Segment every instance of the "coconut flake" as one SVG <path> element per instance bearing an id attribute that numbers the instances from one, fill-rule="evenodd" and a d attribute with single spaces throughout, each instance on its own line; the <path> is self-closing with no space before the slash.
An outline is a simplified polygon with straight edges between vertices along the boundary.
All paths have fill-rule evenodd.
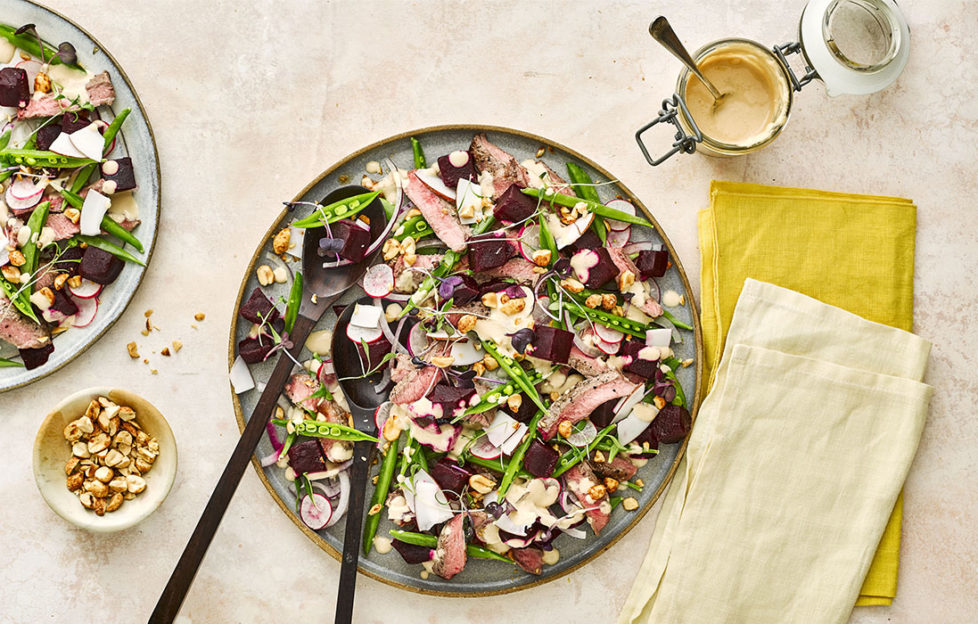
<path id="1" fill-rule="evenodd" d="M 230 380 L 233 388 L 236 394 L 240 394 L 252 389 L 255 387 L 254 381 L 247 364 L 239 355 L 235 361 L 230 371 Z"/>
<path id="2" fill-rule="evenodd" d="M 98 128 L 97 124 L 93 122 L 87 126 L 72 133 L 69 137 L 71 142 L 76 149 L 85 157 L 95 161 L 101 161 L 104 148 L 104 139 Z"/>
<path id="3" fill-rule="evenodd" d="M 49 151 L 68 157 L 77 158 L 86 158 L 85 154 L 78 149 L 73 143 L 69 135 L 61 132 L 49 147 Z"/>
<path id="4" fill-rule="evenodd" d="M 111 200 L 107 197 L 91 189 L 87 194 L 82 207 L 80 221 L 80 231 L 82 235 L 96 236 L 100 234 L 101 228 L 100 224 L 111 204 Z"/>

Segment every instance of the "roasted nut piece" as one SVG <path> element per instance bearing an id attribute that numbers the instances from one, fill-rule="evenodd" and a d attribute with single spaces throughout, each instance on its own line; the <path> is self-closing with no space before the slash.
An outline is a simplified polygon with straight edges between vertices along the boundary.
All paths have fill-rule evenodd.
<path id="1" fill-rule="evenodd" d="M 88 509 L 92 509 L 94 502 L 94 498 L 89 492 L 84 492 L 79 495 L 79 500 L 84 507 Z"/>
<path id="2" fill-rule="evenodd" d="M 133 436 L 127 431 L 123 430 L 117 432 L 113 438 L 112 442 L 112 446 L 116 448 L 122 446 L 126 446 L 131 445 L 133 441 Z"/>
<path id="3" fill-rule="evenodd" d="M 93 480 L 88 480 L 84 481 L 84 487 L 86 491 L 91 492 L 93 496 L 100 498 L 109 495 L 109 490 L 107 485 L 101 481 L 95 479 Z"/>
<path id="4" fill-rule="evenodd" d="M 271 284 L 275 281 L 274 271 L 267 265 L 262 265 L 257 268 L 256 274 L 258 282 L 262 286 L 267 286 Z"/>
<path id="5" fill-rule="evenodd" d="M 0 268 L 0 273 L 5 279 L 13 284 L 19 284 L 21 275 L 20 270 L 15 266 L 8 264 Z"/>
<path id="6" fill-rule="evenodd" d="M 86 459 L 91 456 L 90 452 L 89 452 L 87 443 L 82 441 L 78 441 L 73 444 L 72 448 L 72 452 L 74 456 L 82 459 Z"/>
<path id="7" fill-rule="evenodd" d="M 8 255 L 9 263 L 15 267 L 23 266 L 26 262 L 26 258 L 21 251 L 17 249 L 13 249 L 8 251 Z"/>
<path id="8" fill-rule="evenodd" d="M 55 289 L 59 290 L 63 289 L 64 286 L 68 279 L 68 274 L 64 273 L 60 273 L 55 277 L 54 284 Z"/>
<path id="9" fill-rule="evenodd" d="M 477 376 L 482 376 L 485 372 L 485 366 L 481 360 L 472 365 L 472 370 L 474 370 Z"/>
<path id="10" fill-rule="evenodd" d="M 465 333 L 473 330 L 477 322 L 477 317 L 470 314 L 466 314 L 461 317 L 458 322 L 457 328 L 459 332 Z"/>
<path id="11" fill-rule="evenodd" d="M 137 359 L 140 357 L 138 352 L 138 348 L 136 342 L 131 342 L 127 344 L 127 349 L 129 356 L 133 359 Z"/>
<path id="12" fill-rule="evenodd" d="M 660 396 L 655 396 L 653 399 L 653 403 L 657 409 L 661 410 L 666 406 L 666 402 L 664 398 Z"/>
<path id="13" fill-rule="evenodd" d="M 540 267 L 544 267 L 548 266 L 552 257 L 552 252 L 548 249 L 540 249 L 532 253 L 531 257 L 534 264 Z"/>
<path id="14" fill-rule="evenodd" d="M 515 413 L 518 412 L 522 404 L 522 396 L 519 394 L 512 394 L 507 399 L 507 405 L 510 410 Z"/>
<path id="15" fill-rule="evenodd" d="M 604 484 L 607 491 L 612 493 L 616 491 L 619 486 L 619 482 L 615 479 L 607 476 L 604 480 Z"/>
<path id="16" fill-rule="evenodd" d="M 638 501 L 633 497 L 626 497 L 622 502 L 622 506 L 625 510 L 630 511 L 635 511 L 638 507 Z"/>
<path id="17" fill-rule="evenodd" d="M 106 466 L 101 466 L 95 470 L 95 475 L 96 479 L 104 483 L 110 482 L 114 477 L 114 471 L 110 468 Z"/>
<path id="18" fill-rule="evenodd" d="M 526 302 L 524 298 L 515 298 L 507 301 L 500 306 L 500 310 L 505 314 L 510 315 L 516 314 L 522 312 L 525 308 Z"/>
<path id="19" fill-rule="evenodd" d="M 126 481 L 125 477 L 118 477 L 111 480 L 108 484 L 110 491 L 115 492 L 126 492 L 128 489 L 128 485 Z"/>
<path id="20" fill-rule="evenodd" d="M 431 363 L 435 366 L 439 368 L 445 368 L 449 367 L 454 363 L 455 359 L 453 356 L 436 356 L 432 358 Z"/>
<path id="21" fill-rule="evenodd" d="M 101 406 L 97 400 L 92 400 L 89 405 L 84 415 L 85 417 L 90 419 L 92 422 L 96 421 L 98 417 L 101 410 Z"/>
<path id="22" fill-rule="evenodd" d="M 606 458 L 602 451 L 598 450 L 593 455 L 592 461 L 596 463 L 604 463 Z"/>
<path id="23" fill-rule="evenodd" d="M 34 79 L 34 91 L 42 93 L 51 93 L 51 81 L 48 75 L 43 72 L 38 72 Z"/>
<path id="24" fill-rule="evenodd" d="M 273 242 L 273 250 L 275 253 L 280 255 L 288 251 L 291 238 L 291 232 L 289 228 L 284 228 L 275 235 Z"/>
<path id="25" fill-rule="evenodd" d="M 95 497 L 93 501 L 93 509 L 98 516 L 103 516 L 105 512 L 105 499 L 101 497 Z"/>
<path id="26" fill-rule="evenodd" d="M 77 420 L 69 423 L 65 428 L 63 434 L 66 440 L 73 443 L 81 439 L 83 434 Z"/>
<path id="27" fill-rule="evenodd" d="M 123 406 L 125 407 L 121 407 L 118 415 L 123 422 L 128 422 L 134 419 L 136 415 L 134 411 L 131 408 Z"/>
<path id="28" fill-rule="evenodd" d="M 111 439 L 106 433 L 99 433 L 91 438 L 88 443 L 88 452 L 91 454 L 95 454 L 110 447 Z"/>
<path id="29" fill-rule="evenodd" d="M 561 280 L 560 286 L 572 293 L 581 293 L 584 289 L 584 285 L 576 279 L 572 278 L 566 278 Z"/>
<path id="30" fill-rule="evenodd" d="M 495 308 L 498 304 L 498 300 L 497 293 L 493 292 L 489 292 L 482 295 L 481 300 L 483 304 L 487 307 L 491 308 Z"/>
<path id="31" fill-rule="evenodd" d="M 469 487 L 476 492 L 483 494 L 487 494 L 492 491 L 496 484 L 494 480 L 485 475 L 477 473 L 471 476 L 468 481 Z"/>
<path id="32" fill-rule="evenodd" d="M 610 310 L 614 309 L 617 305 L 617 299 L 615 295 L 606 293 L 602 295 L 601 307 L 606 310 Z"/>
<path id="33" fill-rule="evenodd" d="M 75 472 L 77 473 L 72 474 L 67 477 L 66 483 L 68 490 L 73 492 L 79 489 L 83 486 L 84 480 L 84 476 L 79 472 Z"/>
<path id="34" fill-rule="evenodd" d="M 573 424 L 568 420 L 564 420 L 559 423 L 558 428 L 558 432 L 562 437 L 566 438 L 570 436 L 573 432 Z"/>
<path id="35" fill-rule="evenodd" d="M 483 359 L 482 362 L 485 367 L 487 371 L 493 371 L 497 369 L 499 365 L 497 361 L 492 355 L 486 354 Z"/>
<path id="36" fill-rule="evenodd" d="M 148 472 L 152 467 L 152 463 L 139 458 L 134 459 L 134 465 L 138 470 L 140 474 L 144 474 Z"/>
<path id="37" fill-rule="evenodd" d="M 124 461 L 125 457 L 119 450 L 115 449 L 111 449 L 107 454 L 104 460 L 105 465 L 111 468 L 119 467 Z"/>
<path id="38" fill-rule="evenodd" d="M 129 493 L 139 494 L 144 491 L 146 487 L 146 481 L 141 476 L 130 475 L 126 477 Z"/>
<path id="39" fill-rule="evenodd" d="M 588 495 L 594 502 L 602 498 L 606 495 L 606 489 L 604 485 L 597 484 L 588 489 Z"/>
<path id="40" fill-rule="evenodd" d="M 122 504 L 124 499 L 122 493 L 117 492 L 113 495 L 112 495 L 105 507 L 105 512 L 112 512 L 118 509 Z"/>
<path id="41" fill-rule="evenodd" d="M 602 295 L 598 294 L 594 294 L 587 297 L 585 301 L 585 305 L 589 308 L 595 308 L 599 307 L 602 303 Z"/>
<path id="42" fill-rule="evenodd" d="M 66 463 L 65 468 L 65 474 L 70 475 L 78 470 L 81 460 L 73 455 Z"/>
<path id="43" fill-rule="evenodd" d="M 635 282 L 636 275 L 630 270 L 622 271 L 617 280 L 620 291 L 625 291 L 632 286 Z"/>

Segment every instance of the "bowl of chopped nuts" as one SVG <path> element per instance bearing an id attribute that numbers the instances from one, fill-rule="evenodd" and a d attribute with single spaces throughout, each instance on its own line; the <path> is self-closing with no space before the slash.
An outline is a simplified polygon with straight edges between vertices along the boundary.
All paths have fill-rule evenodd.
<path id="1" fill-rule="evenodd" d="M 35 439 L 33 458 L 33 469 L 37 485 L 48 505 L 60 516 L 79 527 L 98 532 L 111 532 L 126 529 L 140 522 L 157 509 L 169 493 L 175 477 L 177 462 L 176 443 L 168 423 L 159 411 L 145 399 L 129 391 L 110 388 L 89 388 L 67 397 L 46 417 Z"/>

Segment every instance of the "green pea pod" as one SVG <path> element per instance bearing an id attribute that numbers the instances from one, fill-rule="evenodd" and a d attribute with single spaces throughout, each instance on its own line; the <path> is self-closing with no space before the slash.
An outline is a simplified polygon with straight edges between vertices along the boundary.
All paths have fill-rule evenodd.
<path id="1" fill-rule="evenodd" d="M 410 140 L 413 154 L 414 169 L 427 168 L 426 159 L 423 150 L 419 141 L 412 136 Z"/>
<path id="2" fill-rule="evenodd" d="M 335 423 L 323 422 L 312 420 L 305 420 L 295 426 L 296 434 L 312 437 L 326 438 L 344 441 L 367 441 L 378 442 L 377 438 L 351 427 Z"/>
<path id="3" fill-rule="evenodd" d="M 611 424 L 601 430 L 595 438 L 587 447 L 587 452 L 580 449 L 572 449 L 564 453 L 558 460 L 557 467 L 551 476 L 555 479 L 581 461 L 584 457 L 589 455 L 608 434 L 618 426 L 615 424 Z"/>
<path id="4" fill-rule="evenodd" d="M 80 242 L 84 242 L 89 245 L 107 252 L 127 262 L 131 262 L 145 267 L 145 262 L 136 257 L 117 245 L 99 237 L 84 235 L 79 235 L 75 238 Z"/>
<path id="5" fill-rule="evenodd" d="M 30 241 L 23 247 L 22 252 L 26 262 L 21 270 L 32 275 L 37 269 L 39 257 L 39 242 L 37 238 L 46 223 L 50 206 L 50 201 L 45 201 L 36 207 L 31 214 L 26 225 L 30 229 L 31 235 Z"/>
<path id="6" fill-rule="evenodd" d="M 609 500 L 611 504 L 611 509 L 613 510 L 622 502 L 623 498 L 623 497 L 616 496 L 612 496 Z"/>
<path id="7" fill-rule="evenodd" d="M 432 535 L 396 530 L 390 530 L 389 533 L 393 538 L 405 543 L 418 546 L 433 548 L 437 547 L 437 537 Z M 512 564 L 512 560 L 487 549 L 475 545 L 469 544 L 466 547 L 466 554 L 474 558 L 487 559 L 502 561 Z"/>
<path id="8" fill-rule="evenodd" d="M 495 344 L 490 341 L 482 341 L 483 348 L 496 360 L 511 379 L 527 394 L 540 410 L 546 412 L 548 408 L 542 402 L 532 382 L 525 370 L 510 357 L 500 353 Z"/>
<path id="9" fill-rule="evenodd" d="M 521 191 L 527 195 L 537 198 L 552 204 L 556 204 L 568 207 L 573 207 L 582 202 L 586 204 L 588 210 L 596 215 L 629 223 L 651 227 L 650 223 L 644 218 L 607 207 L 599 202 L 552 192 L 548 194 L 545 189 L 526 188 Z"/>
<path id="10" fill-rule="evenodd" d="M 68 157 L 50 151 L 21 149 L 2 149 L 0 153 L 0 160 L 19 165 L 25 165 L 33 167 L 62 168 L 75 168 L 95 163 L 92 159 L 85 158 Z"/>
<path id="11" fill-rule="evenodd" d="M 3 358 L 0 358 L 0 368 L 17 367 L 24 367 L 23 363 Z"/>
<path id="12" fill-rule="evenodd" d="M 11 138 L 11 130 L 8 130 L 1 135 L 0 136 L 0 151 L 6 148 Z"/>
<path id="13" fill-rule="evenodd" d="M 364 526 L 363 545 L 364 556 L 370 553 L 373 540 L 378 528 L 381 516 L 381 511 L 386 500 L 397 462 L 398 450 L 398 440 L 393 440 L 390 444 L 384 456 L 380 469 L 376 486 L 371 501 L 370 511 L 380 504 L 380 506 L 375 513 L 368 513 Z"/>
<path id="14" fill-rule="evenodd" d="M 106 214 L 103 217 L 100 226 L 101 230 L 110 235 L 115 237 L 132 246 L 139 252 L 144 252 L 144 248 L 141 242 L 135 236 Z"/>
<path id="15" fill-rule="evenodd" d="M 464 457 L 464 462 L 492 470 L 499 473 L 504 474 L 509 470 L 510 462 L 503 460 L 501 457 L 495 460 L 488 460 L 471 455 Z M 532 474 L 521 468 L 516 470 L 515 476 L 519 476 L 525 478 L 532 478 Z"/>
<path id="16" fill-rule="evenodd" d="M 303 283 L 303 277 L 301 272 L 296 272 L 288 299 L 284 323 L 284 331 L 291 332 L 297 318 L 301 303 Z"/>
<path id="17" fill-rule="evenodd" d="M 95 163 L 90 164 L 80 168 L 77 172 L 70 188 L 70 192 L 78 194 L 84 187 L 97 167 Z"/>
<path id="18" fill-rule="evenodd" d="M 551 252 L 551 263 L 556 261 L 558 257 L 558 251 L 556 242 L 547 225 L 544 215 L 540 215 L 539 220 L 539 234 L 541 246 L 547 249 Z"/>
<path id="19" fill-rule="evenodd" d="M 103 151 L 107 151 L 111 145 L 115 137 L 121 128 L 122 125 L 131 112 L 131 108 L 125 108 L 115 117 L 103 133 L 104 145 Z"/>
<path id="20" fill-rule="evenodd" d="M 412 454 L 412 458 L 425 472 L 429 472 L 429 465 L 421 443 L 416 440 L 413 440 L 416 450 L 416 452 Z"/>
<path id="21" fill-rule="evenodd" d="M 342 219 L 354 216 L 365 208 L 380 195 L 379 191 L 360 194 L 342 199 L 325 206 L 319 207 L 309 216 L 294 222 L 292 226 L 296 228 L 307 228 L 322 227 L 324 218 L 330 224 Z"/>
<path id="22" fill-rule="evenodd" d="M 19 311 L 35 323 L 41 324 L 35 313 L 29 299 L 29 293 L 27 288 L 20 289 L 16 288 L 0 276 L 0 285 L 6 296 Z"/>
<path id="23" fill-rule="evenodd" d="M 468 408 L 464 411 L 463 416 L 481 413 L 498 406 L 507 397 L 515 393 L 516 389 L 512 382 L 500 387 L 492 390 L 483 395 L 477 404 Z"/>
<path id="24" fill-rule="evenodd" d="M 687 330 L 691 330 L 694 328 L 689 324 L 679 320 L 672 314 L 666 310 L 663 310 L 662 316 L 668 320 L 674 325 L 678 328 Z"/>
<path id="25" fill-rule="evenodd" d="M 591 321 L 622 332 L 644 339 L 649 326 L 636 320 L 612 314 L 604 310 L 595 308 L 588 308 L 583 305 L 583 298 L 579 295 L 573 295 L 573 304 L 568 310 L 572 316 L 587 318 Z M 550 304 L 553 310 L 557 304 L 553 302 Z"/>
<path id="26" fill-rule="evenodd" d="M 408 219 L 397 229 L 394 238 L 401 242 L 409 236 L 417 240 L 425 236 L 433 234 L 433 231 L 423 216 L 419 215 Z"/>
<path id="27" fill-rule="evenodd" d="M 16 29 L 7 25 L 0 25 L 0 35 L 12 44 L 13 46 L 22 50 L 33 56 L 40 58 L 51 65 L 57 65 L 64 64 L 57 55 L 57 50 L 46 44 L 39 43 L 38 38 L 32 34 L 26 33 L 20 35 L 16 34 Z M 82 70 L 81 66 L 76 63 L 64 65 L 75 69 Z"/>
<path id="28" fill-rule="evenodd" d="M 566 166 L 571 184 L 572 188 L 579 197 L 592 201 L 600 203 L 600 199 L 594 186 L 591 178 L 583 168 L 572 162 L 568 162 Z M 591 227 L 604 245 L 606 243 L 607 235 L 607 229 L 602 217 L 596 215 Z"/>
<path id="29" fill-rule="evenodd" d="M 538 423 L 548 410 L 544 410 L 537 412 L 531 420 L 528 426 L 528 432 L 526 436 L 514 452 L 510 460 L 509 465 L 500 482 L 498 490 L 498 498 L 503 499 L 514 479 L 517 473 L 522 467 L 523 459 L 529 446 L 532 442 L 536 435 Z"/>

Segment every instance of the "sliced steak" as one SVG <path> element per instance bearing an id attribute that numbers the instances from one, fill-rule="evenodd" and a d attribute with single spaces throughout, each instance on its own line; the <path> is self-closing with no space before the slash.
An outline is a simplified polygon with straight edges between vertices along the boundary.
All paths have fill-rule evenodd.
<path id="1" fill-rule="evenodd" d="M 479 133 L 474 136 L 469 150 L 475 160 L 476 167 L 480 172 L 487 172 L 492 175 L 494 188 L 493 199 L 495 200 L 513 184 L 517 183 L 525 187 L 531 185 L 526 171 L 514 157 L 489 141 L 485 133 Z"/>
<path id="2" fill-rule="evenodd" d="M 607 401 L 628 396 L 640 385 L 630 382 L 615 371 L 609 371 L 581 381 L 551 405 L 547 413 L 539 422 L 538 428 L 544 440 L 549 440 L 557 431 L 558 426 L 561 421 L 579 422 L 588 416 L 596 408 Z"/>
<path id="3" fill-rule="evenodd" d="M 590 459 L 589 464 L 597 476 L 603 478 L 608 477 L 616 480 L 620 482 L 628 481 L 637 473 L 637 468 L 627 457 L 617 456 L 611 461 L 598 462 Z"/>
<path id="4" fill-rule="evenodd" d="M 115 91 L 107 71 L 94 76 L 86 85 L 86 89 L 90 103 L 96 107 L 104 105 L 112 105 L 115 99 Z"/>
<path id="5" fill-rule="evenodd" d="M 468 230 L 460 224 L 456 215 L 454 206 L 439 197 L 418 179 L 412 170 L 408 175 L 408 181 L 404 190 L 410 200 L 419 209 L 437 237 L 445 243 L 448 247 L 457 252 L 465 250 Z"/>
<path id="6" fill-rule="evenodd" d="M 62 213 L 54 213 L 48 215 L 45 225 L 53 230 L 55 235 L 54 240 L 63 240 L 71 238 L 80 232 L 80 226 L 74 222 Z"/>
<path id="7" fill-rule="evenodd" d="M 438 368 L 433 366 L 425 366 L 420 369 L 411 364 L 412 370 L 406 372 L 405 376 L 392 388 L 389 399 L 396 404 L 408 404 L 419 400 L 433 387 L 440 372 Z"/>
<path id="8" fill-rule="evenodd" d="M 530 574 L 539 575 L 542 573 L 543 558 L 543 550 L 532 546 L 523 548 L 513 549 L 510 551 L 514 560 L 521 569 Z"/>
<path id="9" fill-rule="evenodd" d="M 65 110 L 63 104 L 67 100 L 56 100 L 51 93 L 44 93 L 31 98 L 26 107 L 19 109 L 17 113 L 18 120 L 20 120 L 43 117 L 51 117 L 59 115 Z"/>
<path id="10" fill-rule="evenodd" d="M 418 255 L 414 265 L 409 267 L 404 260 L 404 255 L 399 255 L 392 266 L 394 277 L 394 291 L 400 293 L 413 293 L 422 283 L 427 276 L 426 274 L 439 265 L 444 255 L 440 254 L 432 254 L 428 255 Z"/>
<path id="11" fill-rule="evenodd" d="M 620 273 L 631 271 L 638 281 L 641 274 L 639 270 L 633 262 L 624 252 L 622 248 L 618 247 L 608 247 L 607 250 L 613 262 Z M 662 315 L 663 309 L 659 303 L 650 297 L 646 296 L 637 307 L 652 318 L 656 318 Z"/>
<path id="12" fill-rule="evenodd" d="M 599 484 L 599 480 L 586 462 L 580 462 L 567 471 L 564 476 L 565 485 L 575 496 L 584 507 L 587 520 L 597 536 L 609 521 L 611 510 L 610 500 L 606 492 L 602 497 L 595 499 L 591 497 L 590 491 L 593 486 Z"/>
<path id="13" fill-rule="evenodd" d="M 450 579 L 464 569 L 467 559 L 466 544 L 463 524 L 465 518 L 464 514 L 457 514 L 441 529 L 432 560 L 432 571 L 446 580 Z"/>
<path id="14" fill-rule="evenodd" d="M 0 340 L 4 340 L 19 349 L 25 350 L 32 349 L 41 349 L 50 345 L 50 336 L 47 329 L 35 323 L 22 315 L 4 293 L 0 292 Z"/>
<path id="15" fill-rule="evenodd" d="M 540 275 L 535 271 L 536 266 L 522 257 L 518 256 L 509 260 L 501 266 L 493 269 L 488 270 L 481 274 L 487 276 L 497 278 L 511 278 L 521 283 L 527 283 L 535 281 Z"/>
<path id="16" fill-rule="evenodd" d="M 587 377 L 595 377 L 609 370 L 605 363 L 597 358 L 587 355 L 576 346 L 572 346 L 568 360 L 568 364 L 576 370 Z"/>
<path id="17" fill-rule="evenodd" d="M 320 383 L 315 377 L 306 372 L 292 374 L 292 376 L 285 386 L 285 393 L 287 397 L 292 403 L 314 411 L 318 408 L 323 399 L 318 397 L 312 397 L 320 388 Z"/>

